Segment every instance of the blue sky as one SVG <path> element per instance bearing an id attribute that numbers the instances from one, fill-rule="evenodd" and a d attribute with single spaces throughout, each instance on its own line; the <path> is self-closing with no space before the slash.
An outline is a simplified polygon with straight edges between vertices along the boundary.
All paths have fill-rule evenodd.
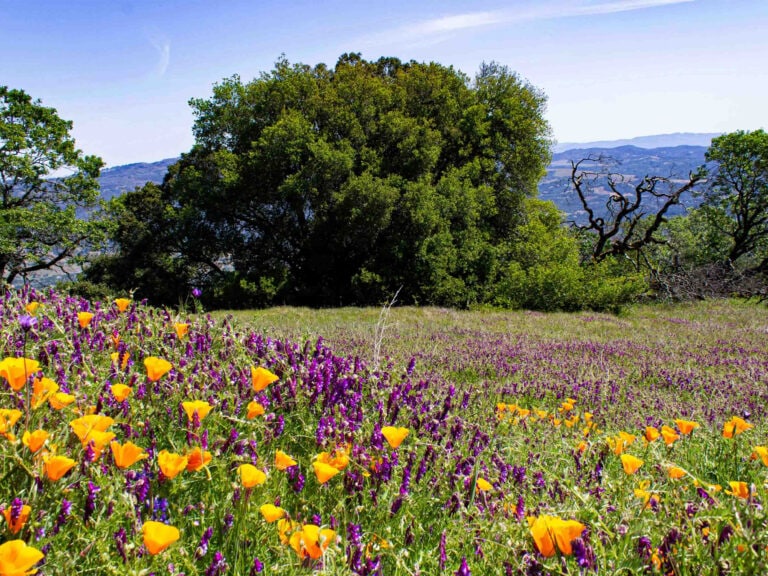
<path id="1" fill-rule="evenodd" d="M 282 52 L 292 62 L 333 64 L 343 52 L 361 52 L 367 60 L 392 55 L 404 60 L 435 61 L 474 75 L 482 61 L 494 60 L 510 67 L 548 95 L 547 117 L 558 142 L 580 142 L 674 132 L 720 132 L 768 128 L 768 0 L 647 0 L 387 1 L 161 0 L 0 0 L 0 83 L 22 89 L 73 122 L 79 148 L 102 157 L 109 166 L 176 156 L 192 146 L 190 98 L 208 98 L 214 83 L 238 73 L 245 82 L 270 69 Z"/>

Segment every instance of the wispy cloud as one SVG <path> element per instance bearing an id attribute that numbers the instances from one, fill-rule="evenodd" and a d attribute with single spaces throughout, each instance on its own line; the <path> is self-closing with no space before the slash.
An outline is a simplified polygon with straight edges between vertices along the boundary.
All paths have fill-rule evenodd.
<path id="1" fill-rule="evenodd" d="M 540 0 L 526 9 L 518 7 L 513 10 L 482 11 L 443 16 L 436 18 L 412 23 L 377 33 L 368 37 L 363 43 L 370 46 L 386 43 L 391 44 L 420 45 L 433 44 L 448 40 L 457 33 L 481 29 L 498 25 L 568 17 L 590 16 L 639 10 L 683 3 L 695 2 L 696 0 Z"/>
<path id="2" fill-rule="evenodd" d="M 158 59 L 154 71 L 154 75 L 159 78 L 163 77 L 167 70 L 170 64 L 171 44 L 170 40 L 153 36 L 149 39 L 152 46 L 157 51 Z"/>

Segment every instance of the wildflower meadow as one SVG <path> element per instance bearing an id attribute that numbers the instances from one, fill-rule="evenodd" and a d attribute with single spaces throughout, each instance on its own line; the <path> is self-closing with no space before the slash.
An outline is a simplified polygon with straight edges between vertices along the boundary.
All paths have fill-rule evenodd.
<path id="1" fill-rule="evenodd" d="M 127 297 L 96 303 L 51 291 L 5 291 L 0 313 L 0 576 L 39 574 L 171 575 L 340 574 L 368 575 L 491 574 L 755 574 L 768 572 L 767 484 L 768 460 L 768 311 L 757 305 L 722 301 L 664 307 L 636 307 L 620 315 L 463 312 L 432 308 L 312 310 L 276 309 L 261 312 L 205 314 L 194 297 L 176 310 L 152 308 Z"/>

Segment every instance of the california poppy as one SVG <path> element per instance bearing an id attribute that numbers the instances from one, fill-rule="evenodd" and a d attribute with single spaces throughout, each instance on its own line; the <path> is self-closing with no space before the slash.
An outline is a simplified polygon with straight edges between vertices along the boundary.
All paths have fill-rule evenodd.
<path id="1" fill-rule="evenodd" d="M 146 548 L 151 555 L 155 555 L 163 551 L 180 538 L 180 533 L 178 529 L 174 527 L 160 522 L 152 521 L 146 521 L 142 527 L 143 541 Z"/>
<path id="2" fill-rule="evenodd" d="M 118 298 L 114 300 L 114 302 L 117 307 L 119 312 L 122 313 L 126 311 L 128 307 L 131 303 L 131 300 L 127 298 Z"/>
<path id="3" fill-rule="evenodd" d="M 685 470 L 679 467 L 675 466 L 668 466 L 667 471 L 668 477 L 672 479 L 679 479 L 685 476 L 686 474 Z"/>
<path id="4" fill-rule="evenodd" d="M 58 455 L 49 457 L 44 460 L 44 467 L 45 473 L 49 480 L 56 481 L 63 477 L 76 463 L 73 459 L 63 456 Z"/>
<path id="5" fill-rule="evenodd" d="M 317 479 L 322 485 L 339 473 L 338 469 L 328 464 L 316 461 L 312 463 Z"/>
<path id="6" fill-rule="evenodd" d="M 672 445 L 680 437 L 674 429 L 668 426 L 664 425 L 661 430 L 661 435 L 664 440 L 665 444 L 668 446 Z"/>
<path id="7" fill-rule="evenodd" d="M 266 474 L 261 470 L 250 464 L 241 464 L 237 470 L 241 484 L 246 488 L 251 488 L 263 484 L 266 480 Z"/>
<path id="8" fill-rule="evenodd" d="M 174 323 L 174 329 L 178 339 L 180 340 L 184 338 L 188 334 L 189 328 L 189 324 L 185 323 Z"/>
<path id="9" fill-rule="evenodd" d="M 182 403 L 182 407 L 187 415 L 190 422 L 194 420 L 194 414 L 197 413 L 199 421 L 202 421 L 205 417 L 211 411 L 212 407 L 208 402 L 199 400 L 193 401 L 186 401 Z"/>
<path id="10" fill-rule="evenodd" d="M 114 384 L 110 386 L 110 390 L 112 394 L 117 402 L 123 402 L 129 397 L 132 392 L 132 388 L 124 384 Z"/>
<path id="11" fill-rule="evenodd" d="M 302 559 L 307 558 L 317 559 L 321 558 L 324 552 L 328 547 L 336 538 L 336 532 L 330 529 L 321 529 L 317 526 L 312 524 L 308 524 L 303 526 L 301 530 L 296 531 L 292 533 L 289 542 L 291 546 Z"/>
<path id="12" fill-rule="evenodd" d="M 36 301 L 32 301 L 27 304 L 26 303 L 25 309 L 29 314 L 34 315 L 35 315 L 40 305 L 40 303 Z"/>
<path id="13" fill-rule="evenodd" d="M 170 452 L 166 450 L 161 450 L 157 457 L 158 464 L 164 476 L 169 479 L 173 479 L 181 472 L 186 469 L 188 462 L 188 457 Z"/>
<path id="14" fill-rule="evenodd" d="M 247 410 L 246 419 L 252 419 L 258 416 L 265 414 L 265 409 L 263 405 L 255 401 L 251 401 L 247 406 Z"/>
<path id="15" fill-rule="evenodd" d="M 750 495 L 750 490 L 748 485 L 746 482 L 728 481 L 731 489 L 728 493 L 737 497 L 744 499 L 748 499 Z"/>
<path id="16" fill-rule="evenodd" d="M 31 511 L 31 507 L 25 504 L 22 507 L 20 512 L 17 517 L 13 520 L 12 507 L 10 506 L 6 507 L 3 512 L 5 519 L 11 533 L 16 535 L 23 527 L 29 518 Z M 1 570 L 0 574 L 2 574 Z"/>
<path id="17" fill-rule="evenodd" d="M 554 555 L 557 547 L 563 555 L 572 555 L 571 542 L 580 537 L 586 527 L 576 520 L 564 520 L 560 518 L 546 515 L 541 515 L 535 518 L 529 518 L 529 527 L 537 549 L 543 556 L 550 557 Z"/>
<path id="18" fill-rule="evenodd" d="M 404 427 L 384 426 L 380 431 L 390 446 L 394 449 L 398 448 L 403 441 L 409 434 L 409 429 Z"/>
<path id="19" fill-rule="evenodd" d="M 94 314 L 90 312 L 78 312 L 77 316 L 79 325 L 83 329 L 89 326 L 94 316 Z"/>
<path id="20" fill-rule="evenodd" d="M 50 396 L 48 401 L 50 406 L 55 410 L 60 410 L 64 408 L 75 401 L 75 396 L 67 393 L 61 392 L 57 392 Z"/>
<path id="21" fill-rule="evenodd" d="M 657 428 L 650 426 L 646 426 L 644 436 L 647 442 L 652 442 L 658 439 L 662 435 Z"/>
<path id="22" fill-rule="evenodd" d="M 106 431 L 92 430 L 87 435 L 83 442 L 84 447 L 90 444 L 94 454 L 94 459 L 98 459 L 106 446 L 115 438 L 115 433 Z"/>
<path id="23" fill-rule="evenodd" d="M 493 489 L 492 484 L 482 477 L 478 477 L 476 483 L 476 490 L 483 492 L 488 491 Z"/>
<path id="24" fill-rule="evenodd" d="M 7 434 L 20 418 L 22 414 L 20 410 L 14 409 L 6 409 L 2 408 L 4 409 L 0 409 L 0 434 Z"/>
<path id="25" fill-rule="evenodd" d="M 49 433 L 41 428 L 31 433 L 29 431 L 25 431 L 22 437 L 22 442 L 33 453 L 38 451 L 44 444 L 49 437 Z"/>
<path id="26" fill-rule="evenodd" d="M 187 454 L 188 461 L 186 470 L 191 472 L 200 470 L 211 462 L 212 458 L 211 452 L 207 451 L 203 451 L 200 447 L 195 447 L 192 451 Z"/>
<path id="27" fill-rule="evenodd" d="M 278 380 L 280 378 L 270 371 L 262 367 L 251 367 L 251 371 L 252 387 L 255 392 L 259 392 L 265 389 L 270 384 Z"/>
<path id="28" fill-rule="evenodd" d="M 17 392 L 21 390 L 27 382 L 30 376 L 39 371 L 39 362 L 35 360 L 26 358 L 7 357 L 0 362 L 0 375 L 6 380 L 13 390 Z"/>
<path id="29" fill-rule="evenodd" d="M 174 367 L 171 363 L 164 359 L 155 357 L 148 357 L 144 359 L 145 366 L 147 373 L 148 379 L 153 382 L 157 381 L 170 371 Z"/>
<path id="30" fill-rule="evenodd" d="M 741 418 L 734 415 L 730 420 L 724 423 L 723 431 L 722 435 L 726 438 L 731 438 L 735 435 L 738 435 L 754 427 L 752 425 Z"/>
<path id="31" fill-rule="evenodd" d="M 344 470 L 349 465 L 349 457 L 345 448 L 338 448 L 330 452 L 322 452 L 316 457 L 316 461 L 319 462 L 330 465 L 340 471 Z"/>
<path id="32" fill-rule="evenodd" d="M 764 446 L 756 446 L 753 450 L 751 457 L 754 460 L 759 457 L 762 461 L 764 465 L 768 466 L 768 447 Z"/>
<path id="33" fill-rule="evenodd" d="M 280 450 L 276 450 L 275 461 L 275 467 L 279 470 L 285 470 L 290 467 L 294 466 L 298 463 L 294 459 L 284 452 Z"/>
<path id="34" fill-rule="evenodd" d="M 32 569 L 40 560 L 44 558 L 44 554 L 35 548 L 29 546 L 22 540 L 9 540 L 0 545 L 0 575 L 5 576 L 22 576 L 35 573 L 36 571 Z"/>
<path id="35" fill-rule="evenodd" d="M 46 377 L 34 378 L 32 385 L 31 408 L 36 409 L 39 407 L 45 402 L 54 394 L 59 390 L 58 384 L 52 380 Z"/>
<path id="36" fill-rule="evenodd" d="M 259 510 L 263 517 L 266 522 L 271 523 L 276 521 L 284 517 L 286 513 L 284 509 L 280 507 L 276 506 L 272 504 L 263 504 Z"/>
<path id="37" fill-rule="evenodd" d="M 630 475 L 635 473 L 644 463 L 644 461 L 632 455 L 628 454 L 623 454 L 620 456 L 623 468 L 626 474 Z"/>
<path id="38" fill-rule="evenodd" d="M 677 426 L 681 434 L 685 435 L 689 435 L 694 429 L 699 427 L 698 423 L 693 421 L 680 419 L 675 419 L 675 423 Z"/>
<path id="39" fill-rule="evenodd" d="M 104 432 L 116 422 L 110 417 L 98 414 L 90 414 L 70 421 L 70 427 L 84 445 L 88 443 L 90 432 L 95 431 Z"/>
<path id="40" fill-rule="evenodd" d="M 148 456 L 144 449 L 129 441 L 122 445 L 116 441 L 110 442 L 110 444 L 115 464 L 118 468 L 123 469 L 127 468 L 140 461 L 147 458 Z"/>

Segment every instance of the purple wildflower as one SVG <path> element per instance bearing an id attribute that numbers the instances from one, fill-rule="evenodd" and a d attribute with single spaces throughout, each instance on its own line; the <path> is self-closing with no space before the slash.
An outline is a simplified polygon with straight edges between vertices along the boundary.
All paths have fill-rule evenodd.
<path id="1" fill-rule="evenodd" d="M 466 557 L 462 557 L 461 563 L 459 569 L 455 573 L 456 576 L 471 576 L 471 572 L 467 563 Z"/>

